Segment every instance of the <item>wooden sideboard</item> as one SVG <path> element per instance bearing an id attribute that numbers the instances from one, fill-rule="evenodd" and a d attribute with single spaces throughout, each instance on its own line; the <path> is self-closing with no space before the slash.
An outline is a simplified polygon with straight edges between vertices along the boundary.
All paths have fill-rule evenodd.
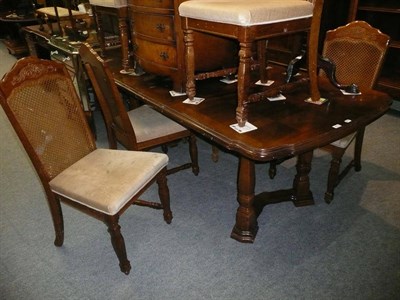
<path id="1" fill-rule="evenodd" d="M 169 77 L 172 81 L 172 89 L 178 92 L 185 91 L 186 76 L 185 71 L 183 33 L 181 25 L 181 21 L 178 11 L 178 7 L 185 0 L 161 0 L 157 1 L 149 0 L 128 0 L 129 14 L 131 22 L 131 37 L 135 62 L 138 66 L 146 72 Z M 237 63 L 237 52 L 238 46 L 236 42 L 232 40 L 203 34 L 198 34 L 195 39 L 196 55 L 196 70 L 203 71 L 211 71 L 219 69 L 234 67 Z M 210 57 L 206 54 L 213 52 Z"/>

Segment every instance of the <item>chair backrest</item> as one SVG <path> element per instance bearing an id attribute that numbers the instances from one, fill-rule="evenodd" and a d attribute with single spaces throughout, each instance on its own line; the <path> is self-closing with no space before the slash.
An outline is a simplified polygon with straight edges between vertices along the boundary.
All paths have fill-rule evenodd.
<path id="1" fill-rule="evenodd" d="M 29 57 L 19 60 L 0 82 L 0 101 L 3 108 L 35 167 L 43 183 L 49 181 L 65 169 L 92 151 L 96 148 L 95 142 L 70 76 L 64 65 L 56 62 Z"/>
<path id="2" fill-rule="evenodd" d="M 116 139 L 128 149 L 133 150 L 137 150 L 137 143 L 135 133 L 129 118 L 126 107 L 117 86 L 114 81 L 112 73 L 107 64 L 88 43 L 83 43 L 79 51 L 81 59 L 96 95 L 99 104 L 102 111 L 107 130 L 108 135 L 113 134 Z M 117 146 L 112 144 L 109 137 L 110 148 L 114 148 Z"/>
<path id="3" fill-rule="evenodd" d="M 341 84 L 347 85 L 352 83 L 357 84 L 361 91 L 373 88 L 378 77 L 383 62 L 390 38 L 388 35 L 384 34 L 363 21 L 355 21 L 334 30 L 327 31 L 323 48 L 322 55 L 336 64 L 336 75 L 337 81 Z"/>

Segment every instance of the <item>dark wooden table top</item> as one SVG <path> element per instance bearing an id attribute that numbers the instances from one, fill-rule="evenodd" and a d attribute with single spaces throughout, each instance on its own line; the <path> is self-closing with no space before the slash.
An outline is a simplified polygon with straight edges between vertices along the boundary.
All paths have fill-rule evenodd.
<path id="1" fill-rule="evenodd" d="M 392 99 L 385 94 L 375 91 L 366 92 L 358 96 L 345 96 L 328 82 L 320 81 L 321 96 L 328 98 L 328 102 L 321 105 L 307 103 L 303 100 L 308 99 L 308 89 L 306 85 L 292 92 L 283 92 L 287 100 L 274 102 L 266 100 L 249 104 L 249 121 L 259 129 L 249 132 L 240 134 L 230 128 L 231 124 L 236 123 L 235 117 L 236 101 L 236 84 L 227 85 L 216 80 L 210 79 L 197 82 L 197 96 L 206 98 L 200 105 L 192 105 L 181 103 L 187 96 L 172 97 L 169 93 L 170 84 L 167 80 L 151 75 L 143 75 L 138 77 L 120 74 L 118 66 L 113 66 L 113 61 L 110 61 L 117 84 L 124 90 L 153 106 L 159 111 L 198 133 L 214 141 L 224 147 L 256 161 L 265 161 L 300 154 L 328 144 L 343 137 L 372 122 L 384 114 L 389 109 Z M 274 79 L 280 81 L 284 79 L 283 70 L 275 65 L 271 73 Z M 345 120 L 352 120 L 348 124 Z M 334 128 L 338 124 L 342 127 Z"/>

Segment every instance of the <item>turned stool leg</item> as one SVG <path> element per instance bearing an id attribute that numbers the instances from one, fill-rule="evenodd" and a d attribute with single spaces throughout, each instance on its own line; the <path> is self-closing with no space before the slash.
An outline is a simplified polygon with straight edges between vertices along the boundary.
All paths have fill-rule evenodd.
<path id="1" fill-rule="evenodd" d="M 194 45 L 194 39 L 193 30 L 185 29 L 184 30 L 185 55 L 186 67 L 186 93 L 189 99 L 193 100 L 196 94 L 195 82 L 195 78 L 194 74 L 195 70 Z"/>
<path id="2" fill-rule="evenodd" d="M 247 100 L 249 94 L 250 84 L 250 79 L 252 48 L 252 42 L 241 42 L 240 45 L 239 58 L 238 81 L 237 86 L 238 100 L 238 104 L 236 110 L 236 119 L 240 127 L 243 127 L 247 121 L 248 114 L 247 107 Z"/>
<path id="3" fill-rule="evenodd" d="M 258 41 L 257 42 L 257 58 L 259 65 L 259 71 L 260 81 L 262 84 L 266 84 L 268 80 L 267 65 L 266 43 L 268 41 L 264 40 L 260 40 Z"/>

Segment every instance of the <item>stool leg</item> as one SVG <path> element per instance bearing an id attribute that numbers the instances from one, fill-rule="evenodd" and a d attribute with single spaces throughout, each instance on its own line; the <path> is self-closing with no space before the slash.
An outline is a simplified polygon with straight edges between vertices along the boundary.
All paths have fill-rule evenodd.
<path id="1" fill-rule="evenodd" d="M 260 78 L 261 83 L 265 84 L 266 83 L 268 79 L 267 68 L 267 64 L 266 45 L 267 40 L 261 40 L 257 41 L 257 54 L 259 66 L 259 70 Z"/>
<path id="2" fill-rule="evenodd" d="M 185 51 L 186 71 L 186 93 L 189 99 L 193 100 L 196 94 L 195 81 L 195 75 L 194 77 L 195 68 L 194 45 L 193 47 L 194 42 L 194 38 L 193 31 L 186 28 L 183 30 L 184 34 Z"/>
<path id="3" fill-rule="evenodd" d="M 249 94 L 250 82 L 250 74 L 252 50 L 252 42 L 240 42 L 239 61 L 238 80 L 237 84 L 238 104 L 236 110 L 236 119 L 240 127 L 243 127 L 247 121 L 248 112 L 247 109 L 247 98 Z"/>
<path id="4" fill-rule="evenodd" d="M 105 40 L 103 28 L 103 23 L 101 13 L 98 13 L 94 5 L 92 8 L 97 29 L 97 36 L 100 46 L 101 52 L 100 50 L 100 55 L 101 57 L 105 57 L 105 51 L 106 49 L 105 44 Z"/>
<path id="5" fill-rule="evenodd" d="M 318 63 L 318 49 L 320 26 L 321 18 L 323 7 L 324 0 L 315 1 L 311 26 L 311 27 L 308 39 L 308 69 L 310 81 L 310 87 L 311 99 L 313 102 L 317 102 L 321 101 L 321 98 L 318 86 L 317 61 Z"/>
<path id="6" fill-rule="evenodd" d="M 125 16 L 119 16 L 118 19 L 118 23 L 121 42 L 122 56 L 122 62 L 123 72 L 125 73 L 129 73 L 130 66 L 129 61 L 129 46 L 128 31 L 127 20 Z"/>

